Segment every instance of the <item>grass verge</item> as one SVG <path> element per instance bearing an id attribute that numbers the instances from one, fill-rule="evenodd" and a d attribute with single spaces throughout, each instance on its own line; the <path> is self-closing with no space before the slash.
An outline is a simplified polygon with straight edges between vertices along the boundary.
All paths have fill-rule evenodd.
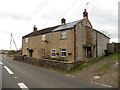
<path id="1" fill-rule="evenodd" d="M 78 64 L 78 65 L 70 69 L 68 72 L 75 72 L 81 70 L 86 67 L 90 67 L 89 66 L 104 60 L 107 59 L 114 60 L 118 60 L 120 58 L 120 54 L 111 54 L 108 56 L 104 56 L 97 59 L 89 59 L 86 63 L 82 64 Z M 111 63 L 109 63 L 104 65 L 103 65 L 100 70 L 103 70 L 104 68 L 104 70 L 110 67 L 111 65 Z"/>

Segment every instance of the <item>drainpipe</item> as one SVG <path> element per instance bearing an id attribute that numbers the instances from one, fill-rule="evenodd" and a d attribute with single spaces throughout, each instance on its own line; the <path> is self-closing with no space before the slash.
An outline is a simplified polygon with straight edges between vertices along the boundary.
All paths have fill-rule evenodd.
<path id="1" fill-rule="evenodd" d="M 96 30 L 96 58 L 98 58 L 98 35 Z"/>
<path id="2" fill-rule="evenodd" d="M 75 27 L 77 26 L 74 26 L 74 61 L 76 61 L 76 30 Z"/>
<path id="3" fill-rule="evenodd" d="M 22 36 L 22 44 L 21 55 L 23 55 L 23 40 L 24 38 Z"/>

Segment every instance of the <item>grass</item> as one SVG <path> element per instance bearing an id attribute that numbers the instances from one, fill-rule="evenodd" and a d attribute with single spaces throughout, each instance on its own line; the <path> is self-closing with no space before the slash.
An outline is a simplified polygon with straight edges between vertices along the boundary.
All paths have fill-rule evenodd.
<path id="1" fill-rule="evenodd" d="M 97 70 L 95 71 L 98 73 L 102 71 L 108 70 L 111 65 L 112 65 L 114 64 L 110 62 L 106 64 L 104 64 Z"/>
<path id="2" fill-rule="evenodd" d="M 6 55 L 6 57 L 13 57 L 15 55 L 12 54 L 8 55 L 10 54 Z"/>
<path id="3" fill-rule="evenodd" d="M 86 67 L 90 67 L 89 66 L 104 60 L 107 59 L 111 59 L 109 60 L 113 59 L 111 60 L 117 60 L 120 56 L 120 54 L 111 54 L 108 56 L 104 56 L 97 59 L 89 59 L 86 63 L 82 64 L 78 64 L 78 65 L 70 69 L 69 72 L 75 72 L 79 70 L 81 70 Z M 111 65 L 111 63 L 107 63 L 109 64 L 105 64 L 100 68 L 100 72 L 102 70 L 104 70 L 110 67 Z"/>
<path id="4" fill-rule="evenodd" d="M 20 55 L 18 54 L 7 54 L 6 57 L 14 57 L 16 55 Z"/>

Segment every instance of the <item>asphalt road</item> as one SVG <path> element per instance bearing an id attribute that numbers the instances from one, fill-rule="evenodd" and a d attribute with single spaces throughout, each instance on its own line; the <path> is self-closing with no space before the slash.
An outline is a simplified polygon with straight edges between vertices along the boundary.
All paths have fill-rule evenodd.
<path id="1" fill-rule="evenodd" d="M 73 76 L 67 75 L 66 74 L 54 71 L 42 68 L 27 64 L 21 62 L 15 61 L 9 58 L 5 57 L 5 55 L 0 55 L 0 67 L 3 69 L 0 69 L 1 70 L 0 75 L 0 81 L 1 79 L 0 84 L 1 88 L 27 88 L 24 90 L 31 90 L 33 88 L 105 88 L 105 87 L 92 83 L 85 81 Z"/>

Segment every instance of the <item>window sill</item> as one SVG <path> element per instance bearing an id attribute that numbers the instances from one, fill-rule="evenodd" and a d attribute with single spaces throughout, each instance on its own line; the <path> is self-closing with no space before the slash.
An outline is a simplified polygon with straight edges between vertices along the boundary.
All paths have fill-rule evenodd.
<path id="1" fill-rule="evenodd" d="M 67 56 L 60 56 L 63 58 L 67 58 Z"/>
<path id="2" fill-rule="evenodd" d="M 66 40 L 68 38 L 62 38 L 59 40 Z"/>

